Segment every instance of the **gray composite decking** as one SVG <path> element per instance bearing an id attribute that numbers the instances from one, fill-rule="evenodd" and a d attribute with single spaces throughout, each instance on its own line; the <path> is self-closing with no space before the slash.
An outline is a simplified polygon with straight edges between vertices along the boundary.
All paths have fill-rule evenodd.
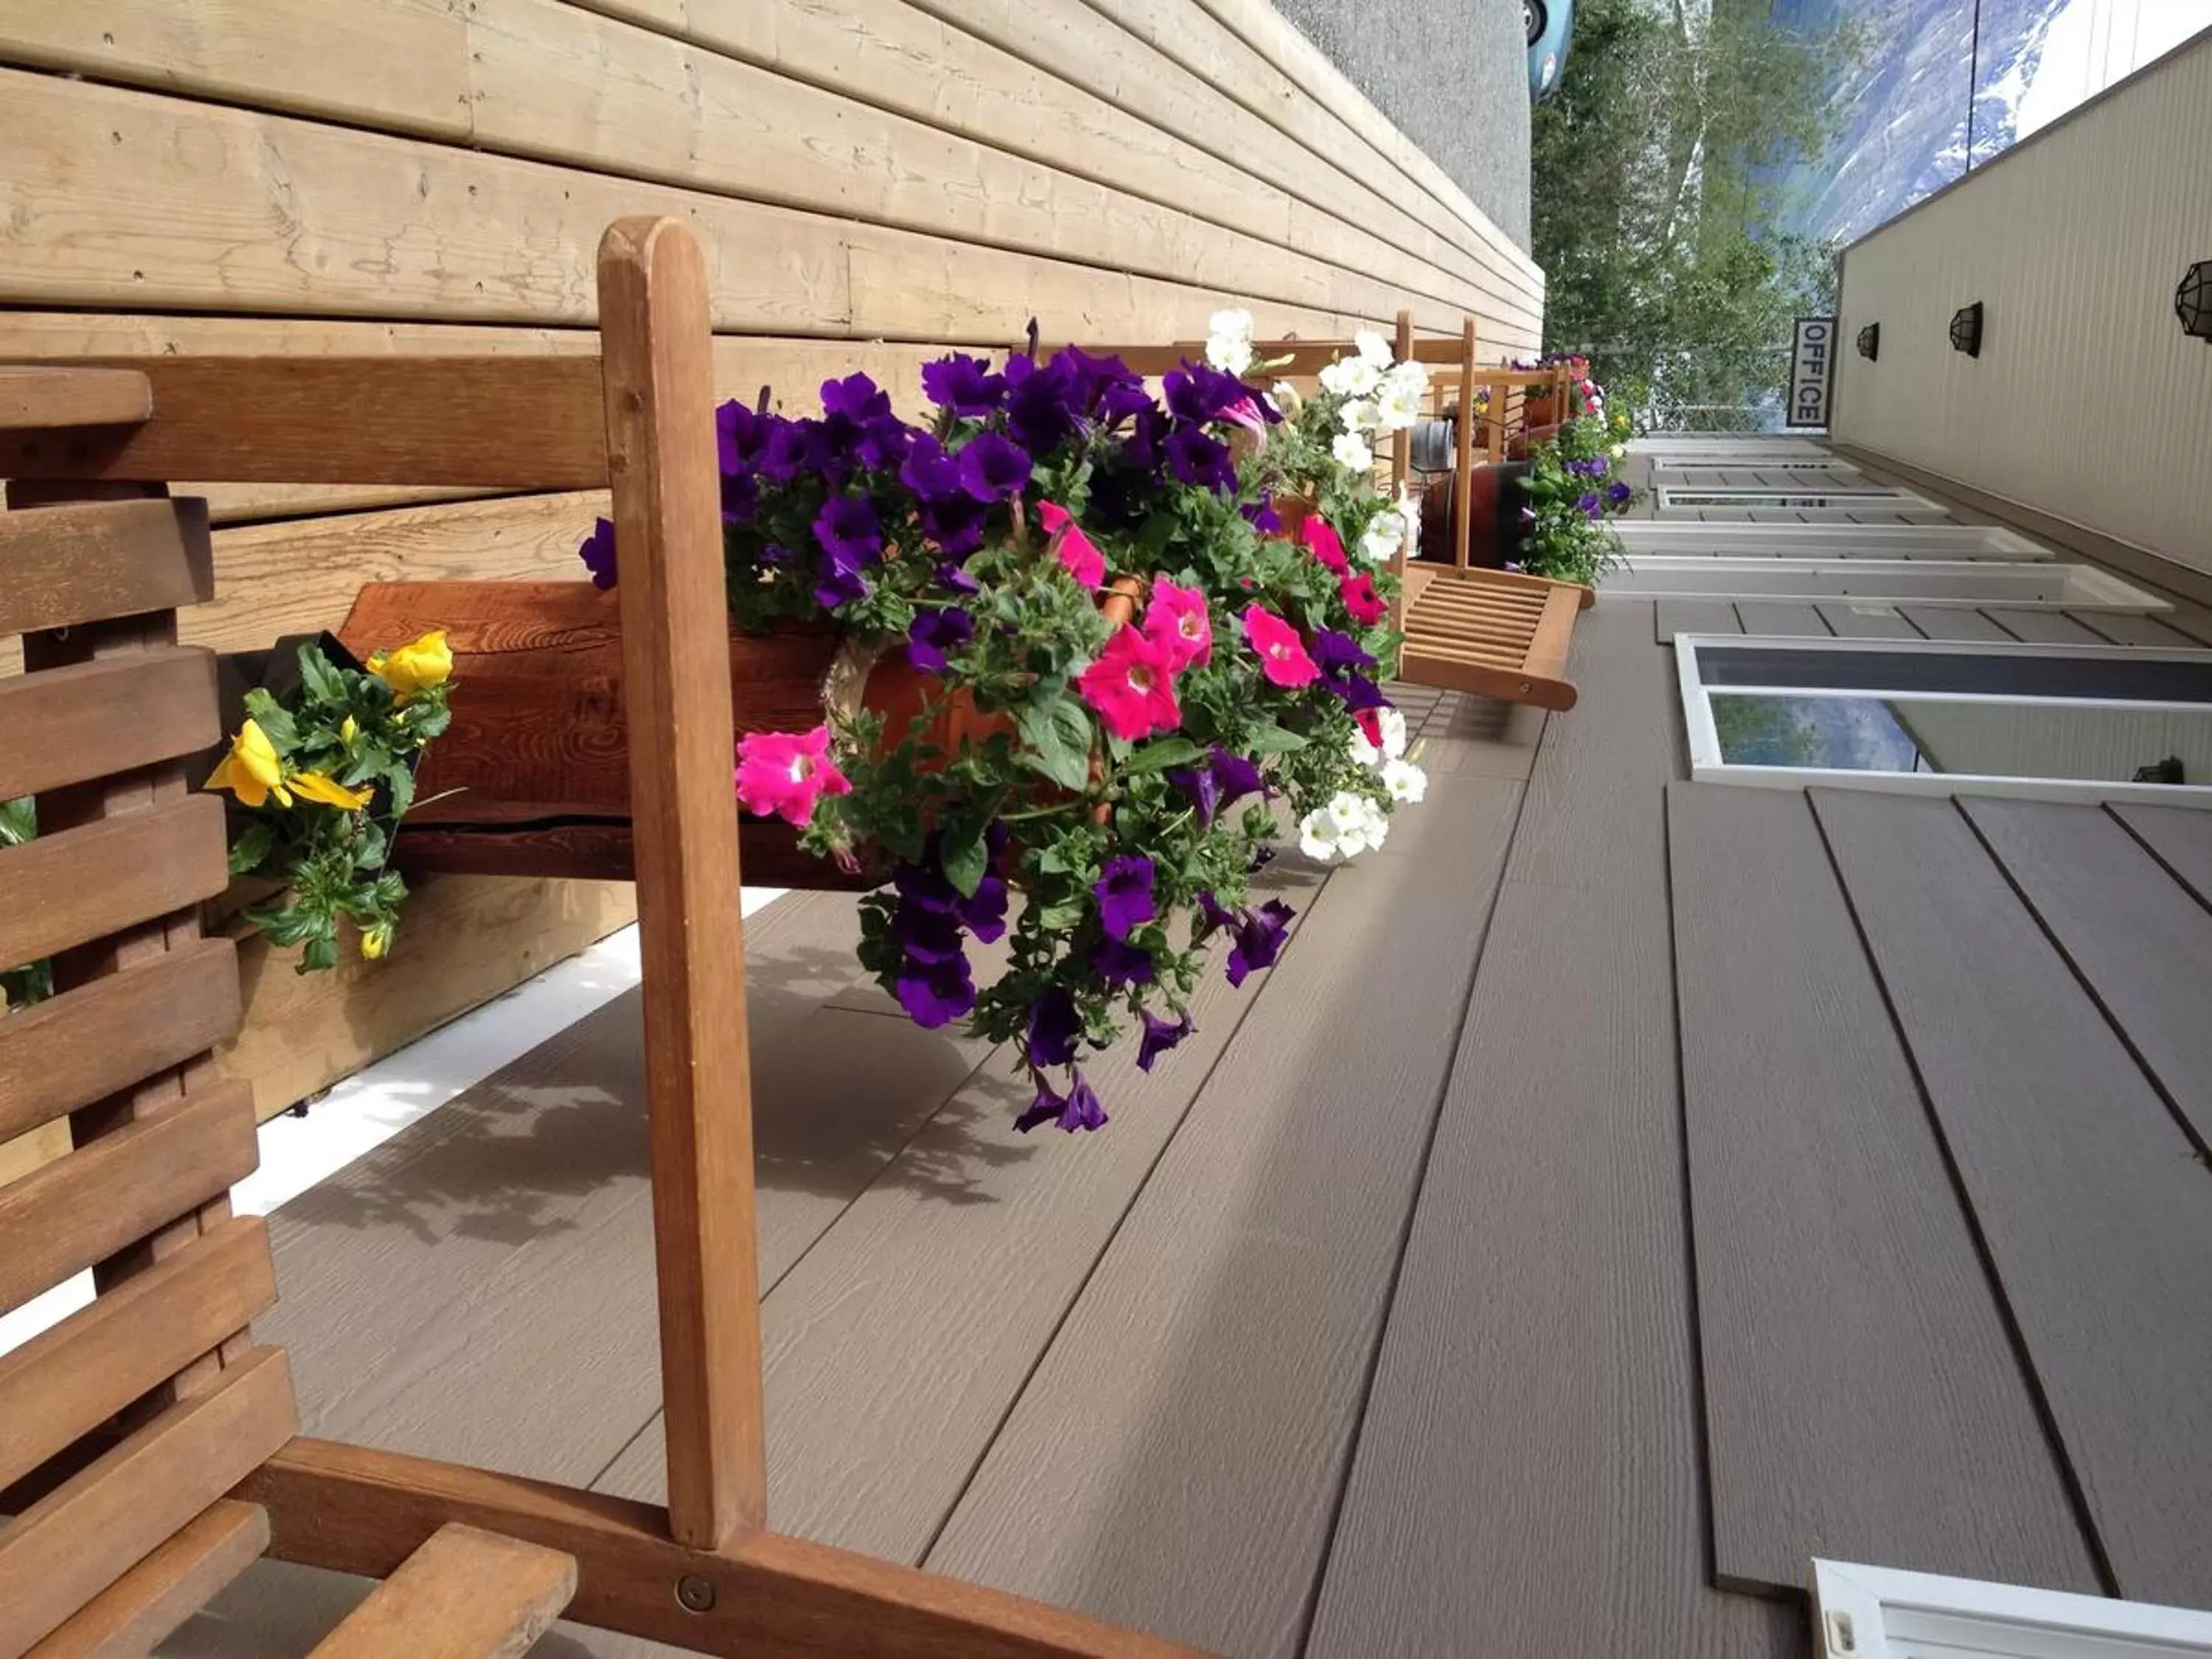
<path id="1" fill-rule="evenodd" d="M 1813 1553 L 2212 1605 L 2212 1175 L 2203 1160 L 2212 814 L 1686 786 L 1671 629 L 1741 626 L 1735 605 L 1606 599 L 1581 620 L 1571 666 L 1583 700 L 1563 717 L 1412 692 L 1432 787 L 1380 854 L 1326 873 L 1286 858 L 1267 876 L 1303 913 L 1281 963 L 1237 990 L 1210 978 L 1195 1037 L 1147 1076 L 1122 1052 L 1097 1063 L 1115 1121 L 1094 1137 L 1017 1136 L 1006 1057 L 907 1023 L 856 974 L 850 898 L 795 895 L 749 922 L 772 1517 L 786 1529 L 1042 1596 L 1238 1656 L 1808 1659 L 1800 1584 Z M 273 1217 L 282 1305 L 261 1329 L 294 1349 L 307 1429 L 653 1498 L 662 1480 L 635 998 L 619 998 Z M 264 1563 L 163 1650 L 179 1659 L 303 1655 L 361 1586 Z M 673 1650 L 565 1625 L 539 1650 L 555 1659 L 638 1659 Z"/>

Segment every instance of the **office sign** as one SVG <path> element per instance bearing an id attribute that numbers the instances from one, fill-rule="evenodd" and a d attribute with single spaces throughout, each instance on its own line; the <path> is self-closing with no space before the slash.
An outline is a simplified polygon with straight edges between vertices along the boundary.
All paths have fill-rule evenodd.
<path id="1" fill-rule="evenodd" d="M 1829 402 L 1836 321 L 1835 318 L 1801 318 L 1796 320 L 1784 425 L 1793 428 L 1825 428 L 1828 423 Z"/>

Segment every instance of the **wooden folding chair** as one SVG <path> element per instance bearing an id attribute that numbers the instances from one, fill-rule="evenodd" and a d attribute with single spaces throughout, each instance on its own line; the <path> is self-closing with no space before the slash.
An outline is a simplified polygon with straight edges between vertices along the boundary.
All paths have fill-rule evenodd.
<path id="1" fill-rule="evenodd" d="M 696 244 L 672 221 L 618 222 L 600 248 L 603 359 L 162 359 L 0 372 L 0 467 L 13 511 L 0 516 L 0 631 L 22 634 L 27 672 L 0 683 L 0 798 L 37 797 L 40 837 L 0 854 L 0 961 L 53 960 L 58 996 L 0 1019 L 0 1140 L 68 1116 L 73 1150 L 0 1189 L 0 1312 L 90 1266 L 97 1298 L 0 1361 L 0 1659 L 143 1654 L 259 1553 L 386 1581 L 319 1651 L 331 1656 L 519 1654 L 556 1615 L 720 1656 L 1165 1656 L 1189 1650 L 1059 1610 L 766 1530 L 750 1110 L 732 725 L 704 269 Z M 240 986 L 231 944 L 200 936 L 192 907 L 225 884 L 223 811 L 182 769 L 218 732 L 211 658 L 176 646 L 174 610 L 212 597 L 205 509 L 147 481 L 163 479 L 586 488 L 611 483 L 623 556 L 620 604 L 642 959 L 647 1094 L 669 1486 L 665 1507 L 385 1452 L 298 1437 L 287 1358 L 246 1332 L 276 1293 L 264 1224 L 229 1215 L 227 1192 L 257 1159 L 250 1089 L 216 1079 L 208 1051 L 240 1024 Z"/>

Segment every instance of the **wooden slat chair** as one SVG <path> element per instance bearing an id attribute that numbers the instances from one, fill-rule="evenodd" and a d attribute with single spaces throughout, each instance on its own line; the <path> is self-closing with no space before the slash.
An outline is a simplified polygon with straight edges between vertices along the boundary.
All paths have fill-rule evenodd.
<path id="1" fill-rule="evenodd" d="M 600 251 L 601 359 L 161 359 L 0 374 L 0 467 L 13 511 L 0 517 L 0 631 L 23 634 L 27 672 L 0 682 L 0 797 L 37 796 L 40 838 L 0 853 L 0 959 L 53 959 L 59 995 L 0 1020 L 0 1140 L 67 1115 L 74 1149 L 0 1189 L 0 1312 L 90 1266 L 100 1291 L 93 1303 L 0 1360 L 0 1657 L 143 1655 L 258 1553 L 386 1581 L 320 1652 L 427 1658 L 520 1651 L 555 1615 L 717 1656 L 1173 1656 L 1189 1650 L 1064 1611 L 768 1531 L 737 818 L 727 781 L 733 745 L 704 266 L 695 242 L 672 221 L 629 220 L 611 228 Z M 665 1507 L 368 1449 L 298 1437 L 287 1358 L 246 1331 L 276 1293 L 264 1224 L 229 1214 L 227 1193 L 257 1158 L 249 1089 L 216 1077 L 208 1051 L 240 1020 L 231 944 L 199 936 L 192 906 L 224 885 L 222 812 L 179 759 L 217 738 L 211 659 L 176 645 L 174 609 L 212 595 L 205 510 L 149 481 L 166 479 L 611 489 L 623 560 L 619 594 L 643 975 L 646 1086 L 668 1474 Z"/>
<path id="2" fill-rule="evenodd" d="M 1419 361 L 1437 368 L 1431 387 L 1441 412 L 1448 398 L 1455 410 L 1452 563 L 1407 561 L 1402 548 L 1393 562 L 1402 589 L 1392 618 L 1405 634 L 1398 677 L 1406 682 L 1557 710 L 1572 708 L 1577 692 L 1564 675 L 1576 617 L 1595 600 L 1591 589 L 1513 572 L 1470 567 L 1476 390 L 1492 387 L 1491 460 L 1502 458 L 1510 421 L 1520 419 L 1528 388 L 1549 386 L 1564 398 L 1571 376 L 1565 368 L 1520 372 L 1478 364 L 1478 319 L 1467 316 L 1459 339 L 1415 337 L 1410 313 L 1401 311 L 1396 320 L 1393 349 L 1398 361 Z M 1355 348 L 1349 339 L 1255 341 L 1259 359 L 1291 359 L 1270 374 L 1297 385 Z M 1169 346 L 1089 346 L 1095 354 L 1115 353 L 1139 374 L 1157 374 L 1203 354 L 1203 342 L 1180 342 Z M 1398 433 L 1391 445 L 1390 488 L 1395 495 L 1409 484 L 1412 434 Z"/>

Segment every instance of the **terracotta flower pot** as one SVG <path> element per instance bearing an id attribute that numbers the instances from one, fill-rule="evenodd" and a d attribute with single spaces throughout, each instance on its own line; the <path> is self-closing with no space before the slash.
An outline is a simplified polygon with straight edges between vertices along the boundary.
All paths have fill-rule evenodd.
<path id="1" fill-rule="evenodd" d="M 1494 568 L 1519 561 L 1527 527 L 1520 514 L 1527 495 L 1513 482 L 1532 472 L 1534 464 L 1518 461 L 1496 465 L 1477 465 L 1471 476 L 1471 525 L 1469 564 Z M 1454 562 L 1455 496 L 1450 476 L 1433 479 L 1421 500 L 1422 526 L 1418 558 L 1424 562 Z"/>

